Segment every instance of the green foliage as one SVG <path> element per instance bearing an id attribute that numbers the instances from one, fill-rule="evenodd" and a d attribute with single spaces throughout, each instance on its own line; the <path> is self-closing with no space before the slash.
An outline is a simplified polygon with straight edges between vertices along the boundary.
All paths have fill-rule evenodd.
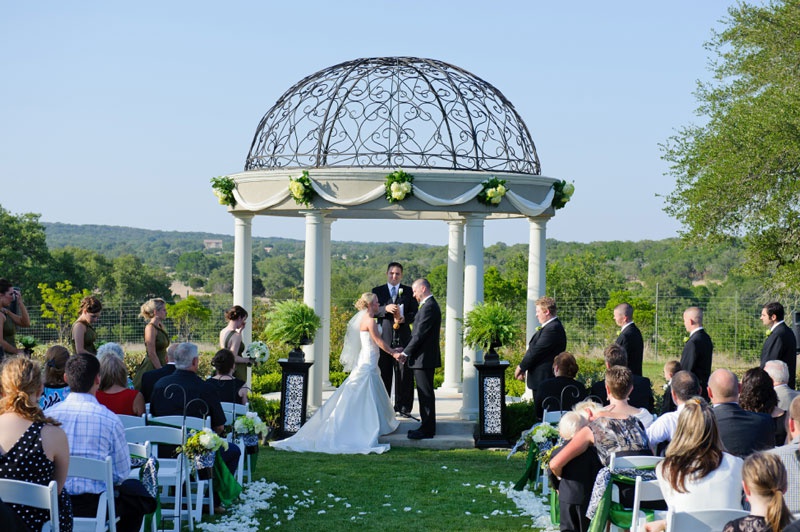
<path id="1" fill-rule="evenodd" d="M 553 183 L 554 194 L 553 199 L 551 204 L 556 211 L 564 207 L 570 200 L 575 190 L 574 185 L 563 180 Z"/>
<path id="2" fill-rule="evenodd" d="M 514 370 L 516 367 L 515 363 L 512 368 L 510 365 L 509 371 L 506 372 L 505 385 L 505 391 L 507 396 L 516 397 L 520 397 L 526 392 L 526 386 L 525 382 L 517 380 L 513 378 Z"/>
<path id="3" fill-rule="evenodd" d="M 280 400 L 268 400 L 256 393 L 250 393 L 248 396 L 249 409 L 257 413 L 262 420 L 266 423 L 268 427 L 275 429 L 280 426 Z"/>
<path id="4" fill-rule="evenodd" d="M 497 303 L 482 303 L 475 306 L 466 316 L 464 323 L 465 332 L 464 337 L 465 344 L 475 349 L 481 349 L 488 352 L 492 346 L 496 347 L 509 344 L 513 342 L 520 330 L 519 326 L 512 312 L 504 305 Z"/>
<path id="5" fill-rule="evenodd" d="M 650 299 L 638 295 L 628 290 L 611 291 L 606 306 L 597 310 L 596 316 L 597 322 L 595 327 L 603 336 L 605 345 L 616 339 L 620 331 L 613 318 L 613 311 L 616 306 L 623 303 L 628 303 L 635 309 L 633 318 L 637 326 L 641 331 L 644 338 L 653 338 L 655 309 Z"/>
<path id="6" fill-rule="evenodd" d="M 689 240 L 705 239 L 716 242 L 725 242 L 744 235 L 748 271 L 759 276 L 772 276 L 770 289 L 779 293 L 796 292 L 800 286 L 800 262 L 797 247 L 800 224 L 797 208 L 800 192 L 797 162 L 800 156 L 800 86 L 797 82 L 797 65 L 800 60 L 800 40 L 796 39 L 800 25 L 800 12 L 795 1 L 777 0 L 761 5 L 752 5 L 742 2 L 730 7 L 723 31 L 715 32 L 706 47 L 713 54 L 710 61 L 711 81 L 700 83 L 695 93 L 701 124 L 685 126 L 663 146 L 663 158 L 670 163 L 672 175 L 677 179 L 676 188 L 667 198 L 666 211 L 686 225 L 684 236 Z"/>
<path id="7" fill-rule="evenodd" d="M 258 394 L 277 392 L 281 390 L 282 376 L 280 372 L 275 373 L 255 374 L 252 375 L 252 392 Z"/>
<path id="8" fill-rule="evenodd" d="M 187 298 L 172 304 L 167 304 L 167 316 L 172 319 L 178 329 L 178 335 L 182 341 L 191 341 L 192 337 L 200 326 L 210 320 L 211 316 L 211 310 L 204 306 L 196 296 L 188 296 Z"/>
<path id="9" fill-rule="evenodd" d="M 235 207 L 236 203 L 235 199 L 233 195 L 233 191 L 236 187 L 235 182 L 230 178 L 226 176 L 212 177 L 211 180 L 212 188 L 216 197 L 218 198 L 219 204 Z"/>
<path id="10" fill-rule="evenodd" d="M 301 302 L 292 300 L 276 303 L 267 316 L 267 322 L 264 332 L 265 339 L 272 344 L 282 344 L 292 346 L 300 346 L 305 339 L 313 342 L 315 334 L 321 325 L 321 319 L 309 306 Z"/>
<path id="11" fill-rule="evenodd" d="M 391 203 L 399 202 L 406 198 L 413 195 L 413 176 L 400 169 L 386 175 L 385 186 L 385 198 Z"/>
<path id="12" fill-rule="evenodd" d="M 346 378 L 347 378 L 348 374 L 342 371 L 330 371 L 330 381 L 331 385 L 335 387 L 339 387 Z"/>
<path id="13" fill-rule="evenodd" d="M 48 273 L 51 260 L 46 243 L 44 228 L 40 223 L 38 214 L 29 213 L 14 215 L 0 206 L 0 273 L 0 277 L 7 279 L 15 286 L 20 287 L 28 299 L 28 303 L 36 302 L 39 294 L 32 289 L 40 283 L 49 279 Z"/>
<path id="14" fill-rule="evenodd" d="M 492 178 L 481 183 L 482 189 L 478 194 L 476 198 L 478 202 L 486 206 L 495 207 L 499 205 L 507 191 L 506 184 L 506 180 L 499 179 L 493 176 Z"/>
<path id="15" fill-rule="evenodd" d="M 506 435 L 511 442 L 516 442 L 523 431 L 529 429 L 535 422 L 535 412 L 533 402 L 529 401 L 521 401 L 507 404 L 505 409 L 506 417 L 504 425 L 506 428 Z"/>
<path id="16" fill-rule="evenodd" d="M 309 174 L 307 170 L 303 170 L 301 177 L 295 178 L 290 177 L 289 189 L 292 196 L 298 205 L 302 205 L 309 206 L 313 200 L 316 193 L 313 189 Z"/>
<path id="17" fill-rule="evenodd" d="M 55 287 L 51 287 L 46 283 L 40 283 L 38 287 L 40 291 L 42 300 L 41 308 L 42 318 L 52 321 L 46 324 L 47 328 L 58 330 L 59 343 L 65 343 L 69 337 L 72 321 L 79 315 L 80 301 L 91 294 L 88 290 L 76 290 L 69 280 L 56 282 Z"/>

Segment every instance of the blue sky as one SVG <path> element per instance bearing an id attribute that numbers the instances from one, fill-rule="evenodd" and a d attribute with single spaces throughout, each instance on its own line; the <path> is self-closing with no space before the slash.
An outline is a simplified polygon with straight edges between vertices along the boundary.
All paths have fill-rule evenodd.
<path id="1" fill-rule="evenodd" d="M 0 20 L 0 205 L 14 213 L 37 212 L 48 222 L 119 225 L 152 229 L 233 233 L 233 219 L 217 204 L 209 186 L 210 177 L 241 171 L 259 119 L 290 86 L 305 76 L 340 62 L 361 57 L 404 55 L 435 58 L 462 67 L 498 87 L 522 115 L 534 139 L 544 175 L 575 181 L 576 192 L 571 203 L 548 224 L 548 237 L 570 241 L 661 239 L 676 235 L 680 225 L 662 211 L 663 198 L 674 186 L 658 146 L 679 128 L 694 121 L 696 80 L 709 78 L 704 44 L 734 2 L 685 0 L 659 1 L 484 1 L 394 2 L 382 1 L 292 2 L 246 1 L 214 2 L 176 0 L 168 2 L 6 2 Z M 439 222 L 337 222 L 332 227 L 333 240 L 379 241 L 394 240 L 446 245 L 447 225 Z M 304 238 L 303 221 L 272 217 L 256 217 L 253 235 Z M 526 243 L 528 238 L 527 221 L 486 222 L 486 242 Z"/>

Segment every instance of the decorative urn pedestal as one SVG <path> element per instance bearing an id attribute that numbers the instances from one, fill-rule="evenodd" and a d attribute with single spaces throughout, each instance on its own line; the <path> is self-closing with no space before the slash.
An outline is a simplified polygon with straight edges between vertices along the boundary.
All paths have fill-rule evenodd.
<path id="1" fill-rule="evenodd" d="M 298 347 L 291 351 L 288 359 L 282 359 L 278 361 L 282 368 L 282 376 L 280 418 L 281 422 L 278 432 L 278 440 L 294 435 L 306 421 L 309 369 L 314 362 L 305 362 L 303 351 Z"/>
<path id="2" fill-rule="evenodd" d="M 486 354 L 484 363 L 474 363 L 478 373 L 479 417 L 474 438 L 476 448 L 505 447 L 510 447 L 510 442 L 504 434 L 505 404 L 505 372 L 509 365 L 509 361 L 500 361 L 499 357 L 493 348 Z"/>

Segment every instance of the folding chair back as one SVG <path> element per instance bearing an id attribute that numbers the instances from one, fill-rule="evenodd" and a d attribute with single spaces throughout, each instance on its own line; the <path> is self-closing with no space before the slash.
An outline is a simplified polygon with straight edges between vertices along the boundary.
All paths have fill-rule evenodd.
<path id="1" fill-rule="evenodd" d="M 104 460 L 94 459 L 76 456 L 71 456 L 68 471 L 68 477 L 76 477 L 105 482 L 105 492 L 101 493 L 95 517 L 75 517 L 73 527 L 74 532 L 86 531 L 91 532 L 116 531 L 116 516 L 114 500 L 113 468 L 110 455 Z"/>
<path id="2" fill-rule="evenodd" d="M 50 481 L 49 485 L 42 485 L 23 481 L 7 479 L 0 479 L 0 498 L 5 503 L 21 504 L 37 508 L 50 510 L 50 522 L 45 524 L 44 531 L 49 523 L 49 530 L 55 532 L 59 532 L 58 490 L 56 480 Z"/>
<path id="3" fill-rule="evenodd" d="M 725 525 L 730 521 L 742 517 L 747 516 L 749 512 L 739 509 L 708 509 L 699 511 L 685 512 L 676 512 L 669 510 L 667 516 L 667 532 L 679 532 L 683 531 L 702 532 L 718 532 L 724 529 Z"/>

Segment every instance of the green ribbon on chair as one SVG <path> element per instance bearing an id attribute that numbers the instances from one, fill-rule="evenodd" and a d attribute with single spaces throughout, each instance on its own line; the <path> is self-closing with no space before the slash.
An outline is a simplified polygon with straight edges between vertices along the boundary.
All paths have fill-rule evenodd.
<path id="1" fill-rule="evenodd" d="M 595 513 L 590 523 L 588 532 L 604 532 L 606 529 L 606 523 L 609 519 L 616 526 L 625 529 L 630 528 L 632 521 L 632 509 L 627 509 L 617 502 L 611 502 L 612 487 L 615 482 L 631 485 L 635 485 L 635 479 L 630 477 L 625 476 L 612 473 L 610 482 L 606 488 Z M 654 516 L 653 510 L 645 509 L 639 509 L 646 514 L 648 521 L 652 521 Z M 654 469 L 652 467 L 640 469 Z"/>
<path id="2" fill-rule="evenodd" d="M 514 484 L 514 490 L 519 491 L 523 490 L 529 482 L 535 482 L 537 478 L 537 474 L 540 467 L 538 461 L 535 456 L 533 446 L 529 447 L 526 459 L 526 469 L 521 478 Z"/>
<path id="3" fill-rule="evenodd" d="M 221 502 L 224 506 L 228 506 L 238 498 L 242 490 L 242 486 L 237 482 L 235 478 L 230 472 L 226 464 L 222 459 L 221 455 L 218 451 L 215 455 L 215 461 L 213 469 L 214 488 Z"/>
<path id="4" fill-rule="evenodd" d="M 551 523 L 554 525 L 560 525 L 560 513 L 559 498 L 557 490 L 553 489 L 549 493 L 550 515 Z"/>

